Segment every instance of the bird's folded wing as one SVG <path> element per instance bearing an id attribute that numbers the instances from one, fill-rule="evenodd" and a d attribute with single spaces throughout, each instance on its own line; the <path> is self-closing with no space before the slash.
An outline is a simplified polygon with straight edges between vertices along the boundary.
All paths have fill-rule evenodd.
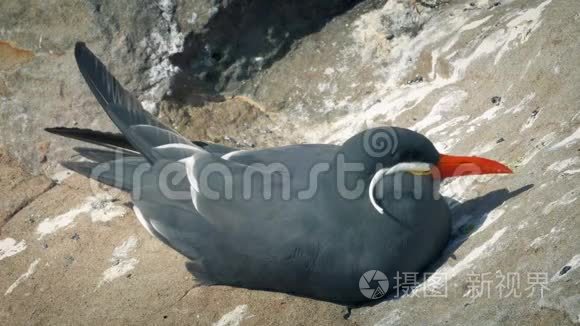
<path id="1" fill-rule="evenodd" d="M 120 159 L 130 157 L 135 157 L 139 155 L 134 153 L 120 150 L 105 150 L 93 148 L 83 147 L 73 147 L 73 150 L 77 152 L 81 156 L 94 162 L 103 163 Z"/>
<path id="2" fill-rule="evenodd" d="M 203 228 L 199 228 L 199 221 L 207 223 L 204 218 L 200 217 L 196 218 L 195 214 L 199 215 L 191 205 L 191 209 L 185 209 L 182 207 L 166 205 L 150 200 L 153 196 L 146 196 L 144 199 L 134 201 L 134 205 L 138 208 L 134 210 L 139 213 L 138 219 L 144 219 L 145 227 L 150 233 L 170 247 L 176 250 L 190 259 L 199 259 L 200 257 L 198 248 L 205 239 L 208 243 L 210 239 L 205 236 L 209 232 L 203 232 Z M 146 191 L 150 189 L 143 189 Z"/>
<path id="3" fill-rule="evenodd" d="M 132 199 L 146 227 L 153 235 L 191 259 L 198 259 L 199 250 L 209 250 L 207 246 L 212 243 L 211 239 L 215 233 L 215 229 L 195 209 L 192 204 L 189 189 L 189 182 L 185 174 L 184 164 L 177 162 L 173 162 L 165 160 L 160 160 L 146 172 L 142 173 L 141 181 L 142 185 L 139 190 L 132 193 Z"/>
<path id="4" fill-rule="evenodd" d="M 189 140 L 175 132 L 150 125 L 135 125 L 128 128 L 125 133 L 128 139 L 140 153 L 144 155 L 150 162 L 154 162 L 160 159 L 165 158 L 170 160 L 177 161 L 182 158 L 183 153 L 173 151 L 172 153 L 167 152 L 163 155 L 158 151 L 154 151 L 155 148 L 167 146 L 187 148 L 191 150 L 196 150 L 204 151 L 199 147 L 191 143 Z M 173 154 L 176 155 L 172 157 L 168 154 Z"/>
<path id="5" fill-rule="evenodd" d="M 133 202 L 147 200 L 152 202 L 160 206 L 173 206 L 188 210 L 191 206 L 190 184 L 183 163 L 175 161 L 162 159 L 157 161 L 154 165 L 144 168 L 140 171 L 135 172 L 132 177 L 134 188 L 131 194 Z"/>
<path id="6" fill-rule="evenodd" d="M 121 151 L 127 153 L 138 154 L 132 146 L 122 134 L 98 131 L 89 129 L 85 129 L 61 127 L 57 127 L 53 128 L 45 128 L 45 131 L 53 134 L 86 142 L 105 147 L 117 151 Z"/>
<path id="7" fill-rule="evenodd" d="M 191 186 L 191 194 L 193 203 L 196 209 L 212 223 L 231 228 L 247 227 L 261 221 L 274 219 L 279 216 L 289 204 L 290 192 L 290 177 L 285 170 L 270 169 L 260 166 L 246 165 L 226 160 L 204 151 L 198 151 L 188 158 L 181 160 L 186 166 L 187 176 Z"/>

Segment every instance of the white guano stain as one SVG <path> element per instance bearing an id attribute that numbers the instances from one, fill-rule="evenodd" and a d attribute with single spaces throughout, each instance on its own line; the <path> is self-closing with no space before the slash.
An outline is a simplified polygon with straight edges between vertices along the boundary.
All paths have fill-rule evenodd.
<path id="1" fill-rule="evenodd" d="M 565 230 L 562 228 L 557 227 L 553 227 L 550 231 L 549 233 L 540 236 L 536 238 L 531 242 L 529 247 L 535 249 L 539 248 L 545 241 L 556 234 L 560 233 Z"/>
<path id="2" fill-rule="evenodd" d="M 536 113 L 529 117 L 520 129 L 520 132 L 522 132 L 527 129 L 533 126 L 539 115 L 539 113 Z"/>
<path id="3" fill-rule="evenodd" d="M 506 24 L 506 29 L 502 30 L 505 35 L 506 40 L 497 53 L 494 62 L 496 66 L 499 61 L 507 52 L 513 48 L 511 44 L 519 45 L 523 44 L 541 24 L 541 17 L 543 12 L 552 1 L 553 0 L 546 0 L 537 7 L 524 10 L 521 10 L 518 15 Z"/>
<path id="4" fill-rule="evenodd" d="M 550 214 L 556 207 L 569 205 L 577 200 L 578 194 L 579 189 L 571 190 L 565 194 L 560 198 L 548 204 L 542 211 L 544 215 Z"/>
<path id="5" fill-rule="evenodd" d="M 402 313 L 399 309 L 396 309 L 392 310 L 384 317 L 378 322 L 374 325 L 377 326 L 392 326 L 399 325 L 401 321 L 402 317 Z"/>
<path id="6" fill-rule="evenodd" d="M 4 259 L 15 255 L 25 250 L 27 247 L 25 240 L 22 240 L 19 242 L 12 238 L 6 238 L 1 240 L 0 241 L 0 261 Z"/>
<path id="7" fill-rule="evenodd" d="M 423 30 L 413 38 L 402 36 L 395 38 L 392 42 L 383 44 L 369 41 L 376 38 L 375 34 L 384 29 L 380 23 L 380 17 L 389 14 L 392 10 L 394 1 L 388 1 L 384 7 L 361 16 L 354 26 L 353 37 L 357 42 L 355 50 L 361 55 L 363 63 L 374 56 L 390 63 L 374 72 L 378 76 L 383 76 L 384 83 L 376 85 L 375 92 L 350 106 L 365 109 L 354 111 L 338 119 L 329 126 L 325 125 L 313 129 L 304 139 L 311 142 L 340 143 L 361 130 L 365 123 L 352 123 L 353 121 L 390 123 L 404 112 L 414 108 L 428 96 L 434 92 L 463 80 L 470 66 L 481 58 L 492 56 L 498 61 L 510 50 L 525 43 L 542 23 L 542 14 L 552 0 L 548 0 L 533 8 L 510 10 L 500 16 L 496 25 L 490 25 L 486 32 L 474 38 L 467 51 L 454 51 L 454 47 L 460 39 L 460 34 L 466 31 L 461 28 L 485 24 L 490 18 L 485 17 L 486 21 L 473 21 L 477 14 L 473 11 L 468 12 L 458 9 L 452 17 L 435 17 L 425 24 Z M 433 64 L 429 79 L 417 84 L 401 86 L 414 68 L 414 64 L 426 49 L 431 53 Z M 444 58 L 448 61 L 450 74 L 444 77 L 437 72 L 437 61 Z M 481 119 L 493 118 L 501 108 L 494 107 Z"/>
<path id="8" fill-rule="evenodd" d="M 227 313 L 220 318 L 217 322 L 213 323 L 213 326 L 236 326 L 240 325 L 241 321 L 253 317 L 253 316 L 248 314 L 248 305 L 244 304 L 238 306 L 233 310 Z"/>
<path id="9" fill-rule="evenodd" d="M 448 120 L 425 132 L 425 136 L 429 137 L 433 135 L 445 135 L 449 132 L 447 130 L 457 125 L 470 119 L 468 115 L 462 115 L 464 116 L 455 117 Z M 451 134 L 451 136 L 457 136 L 461 132 L 461 128 L 456 128 Z"/>
<path id="10" fill-rule="evenodd" d="M 189 24 L 195 24 L 197 20 L 198 16 L 196 12 L 192 12 L 191 16 L 190 17 L 187 21 Z"/>
<path id="11" fill-rule="evenodd" d="M 331 84 L 326 82 L 327 83 L 319 83 L 317 86 L 319 92 L 324 92 L 330 89 L 331 88 Z"/>
<path id="12" fill-rule="evenodd" d="M 492 141 L 482 146 L 477 146 L 474 150 L 470 152 L 470 155 L 475 155 L 475 156 L 483 154 L 488 152 L 494 149 L 497 145 L 497 141 Z"/>
<path id="13" fill-rule="evenodd" d="M 580 169 L 570 169 L 572 170 L 567 170 L 563 172 L 562 171 L 562 175 L 573 175 L 579 173 L 580 173 Z"/>
<path id="14" fill-rule="evenodd" d="M 139 259 L 128 257 L 135 249 L 138 243 L 138 239 L 134 236 L 131 236 L 120 245 L 113 250 L 112 257 L 110 260 L 114 265 L 104 271 L 102 275 L 103 277 L 99 283 L 97 287 L 99 287 L 106 283 L 110 282 L 126 274 L 130 271 L 134 269 L 137 264 L 139 263 Z"/>
<path id="15" fill-rule="evenodd" d="M 157 103 L 153 101 L 149 100 L 145 100 L 141 102 L 141 104 L 144 110 L 152 114 L 156 114 L 157 110 Z"/>
<path id="16" fill-rule="evenodd" d="M 520 76 L 520 80 L 523 80 L 524 78 L 527 74 L 529 70 L 529 69 L 534 61 L 533 59 L 529 59 L 523 71 Z"/>
<path id="17" fill-rule="evenodd" d="M 552 150 L 563 148 L 568 148 L 575 143 L 580 139 L 580 126 L 575 132 L 561 141 L 551 147 L 551 151 Z"/>
<path id="18" fill-rule="evenodd" d="M 6 291 L 4 295 L 8 295 L 8 294 L 12 293 L 15 288 L 27 279 L 35 272 L 37 266 L 40 261 L 40 259 L 35 259 L 29 266 L 28 271 L 23 274 L 13 283 L 10 286 Z"/>
<path id="19" fill-rule="evenodd" d="M 149 36 L 140 41 L 140 45 L 145 51 L 150 58 L 152 65 L 148 72 L 150 88 L 143 96 L 143 100 L 149 101 L 154 103 L 160 100 L 163 95 L 169 90 L 170 79 L 179 71 L 179 67 L 173 66 L 169 59 L 170 55 L 182 51 L 185 37 L 179 29 L 175 15 L 175 9 L 177 5 L 175 0 L 160 0 L 156 3 L 161 11 L 161 15 Z"/>
<path id="20" fill-rule="evenodd" d="M 74 174 L 73 173 L 71 170 L 61 170 L 56 172 L 51 176 L 51 180 L 52 180 L 58 184 L 62 184 L 62 182 Z"/>
<path id="21" fill-rule="evenodd" d="M 106 195 L 100 196 L 88 196 L 80 206 L 53 218 L 45 218 L 38 226 L 36 232 L 39 236 L 39 240 L 46 236 L 64 228 L 70 227 L 81 214 L 89 214 L 92 222 L 106 222 L 118 217 L 123 216 L 128 210 L 124 207 L 113 203 L 111 197 Z"/>
<path id="22" fill-rule="evenodd" d="M 535 99 L 536 95 L 535 93 L 530 93 L 522 99 L 519 103 L 512 107 L 506 110 L 505 113 L 518 113 L 522 111 L 527 108 L 532 100 Z"/>
<path id="23" fill-rule="evenodd" d="M 422 131 L 427 128 L 437 123 L 443 119 L 445 113 L 451 111 L 460 105 L 467 96 L 467 92 L 460 90 L 450 93 L 440 98 L 438 102 L 434 105 L 428 114 L 420 121 L 415 124 L 411 129 L 418 131 Z"/>
<path id="24" fill-rule="evenodd" d="M 442 141 L 437 141 L 433 143 L 435 147 L 440 153 L 445 152 L 450 152 L 452 147 L 454 146 L 459 142 L 459 138 L 449 138 Z"/>
<path id="25" fill-rule="evenodd" d="M 502 109 L 506 109 L 505 108 L 502 102 L 500 105 L 495 105 L 487 110 L 481 115 L 470 122 L 471 125 L 477 125 L 481 123 L 482 122 L 491 120 L 495 118 Z"/>
<path id="26" fill-rule="evenodd" d="M 127 213 L 127 209 L 123 206 L 117 205 L 109 201 L 104 202 L 102 201 L 97 201 L 93 203 L 92 208 L 93 208 L 90 212 L 91 221 L 94 223 L 97 222 L 107 222 L 117 217 L 121 217 Z"/>
<path id="27" fill-rule="evenodd" d="M 461 31 L 466 31 L 474 29 L 479 27 L 493 17 L 493 15 L 489 15 L 481 19 L 474 21 L 463 26 L 460 30 Z"/>
<path id="28" fill-rule="evenodd" d="M 544 147 L 550 144 L 554 141 L 556 135 L 555 131 L 550 133 L 544 136 L 536 143 L 540 144 L 536 146 L 527 152 L 521 160 L 518 165 L 523 166 L 527 165 L 528 163 L 532 161 L 532 159 L 544 149 Z"/>
<path id="29" fill-rule="evenodd" d="M 573 157 L 571 158 L 565 159 L 561 161 L 555 162 L 548 166 L 547 171 L 552 171 L 561 172 L 572 166 L 576 165 L 580 163 L 580 158 L 578 157 Z"/>

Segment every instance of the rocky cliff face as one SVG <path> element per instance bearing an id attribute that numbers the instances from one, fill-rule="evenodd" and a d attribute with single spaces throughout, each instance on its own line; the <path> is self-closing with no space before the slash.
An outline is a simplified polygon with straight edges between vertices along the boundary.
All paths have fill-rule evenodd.
<path id="1" fill-rule="evenodd" d="M 0 270 L 4 277 L 0 281 L 0 318 L 3 324 L 42 323 L 174 323 L 231 325 L 316 323 L 325 324 L 567 324 L 580 322 L 580 250 L 579 231 L 580 115 L 579 70 L 580 2 L 571 0 L 433 1 L 344 1 L 293 2 L 277 6 L 268 1 L 93 1 L 69 0 L 56 2 L 7 0 L 0 3 L 0 195 Z M 341 306 L 280 294 L 223 287 L 199 287 L 182 266 L 186 260 L 149 236 L 134 218 L 126 195 L 100 186 L 97 190 L 85 179 L 62 170 L 56 161 L 73 156 L 69 149 L 75 142 L 54 138 L 41 131 L 43 127 L 59 125 L 113 130 L 81 79 L 73 60 L 72 47 L 77 39 L 86 41 L 125 85 L 139 95 L 145 106 L 189 136 L 246 148 L 305 142 L 340 143 L 356 132 L 377 125 L 398 125 L 419 131 L 431 138 L 442 153 L 484 155 L 508 163 L 516 172 L 511 176 L 462 178 L 444 185 L 444 194 L 453 199 L 454 239 L 432 269 L 433 276 L 408 293 L 349 311 Z"/>

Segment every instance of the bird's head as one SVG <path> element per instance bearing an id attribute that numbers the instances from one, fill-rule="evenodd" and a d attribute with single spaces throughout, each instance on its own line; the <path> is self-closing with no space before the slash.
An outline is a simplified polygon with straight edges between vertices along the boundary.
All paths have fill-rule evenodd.
<path id="1" fill-rule="evenodd" d="M 430 182 L 443 180 L 447 178 L 474 175 L 512 173 L 511 169 L 499 162 L 477 156 L 457 156 L 439 153 L 431 141 L 421 134 L 408 129 L 393 127 L 380 127 L 366 130 L 352 137 L 344 143 L 340 152 L 344 157 L 345 162 L 358 162 L 363 164 L 364 168 L 362 174 L 371 180 L 367 185 L 371 201 L 378 211 L 382 211 L 375 201 L 373 193 L 377 184 L 382 180 L 391 179 L 397 174 L 406 173 L 411 176 L 417 176 Z M 393 184 L 391 180 L 386 184 Z"/>

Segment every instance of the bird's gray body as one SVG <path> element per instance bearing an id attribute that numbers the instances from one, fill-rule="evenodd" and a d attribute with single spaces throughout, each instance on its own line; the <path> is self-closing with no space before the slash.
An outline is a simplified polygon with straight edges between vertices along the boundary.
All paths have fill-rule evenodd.
<path id="1" fill-rule="evenodd" d="M 92 177 L 131 192 L 139 217 L 151 233 L 193 261 L 188 267 L 195 275 L 209 283 L 278 291 L 337 302 L 354 304 L 369 300 L 359 290 L 359 279 L 368 270 L 378 270 L 387 275 L 393 287 L 397 273 L 422 271 L 439 253 L 448 241 L 450 230 L 450 212 L 443 199 L 433 195 L 439 191 L 431 175 L 417 177 L 406 172 L 384 177 L 381 184 L 384 194 L 378 199 L 385 212 L 381 214 L 371 205 L 368 188 L 374 169 L 367 164 L 363 171 L 352 172 L 346 180 L 347 188 L 352 189 L 351 180 L 362 180 L 366 190 L 354 198 L 346 198 L 336 185 L 341 170 L 336 162 L 341 154 L 352 160 L 352 143 L 343 145 L 297 145 L 268 149 L 235 152 L 222 146 L 197 146 L 139 110 L 140 105 L 127 99 L 128 95 L 81 43 L 75 51 L 81 71 L 103 106 L 136 151 L 125 158 L 110 162 L 105 154 L 100 156 L 112 169 Z M 214 165 L 227 168 L 230 184 L 219 172 L 203 176 Z M 138 183 L 127 179 L 127 175 L 143 166 L 146 170 Z M 94 167 L 84 163 L 68 163 L 69 167 L 86 174 Z M 167 168 L 183 177 L 169 183 L 164 176 Z M 165 187 L 191 196 L 167 198 Z M 114 174 L 118 165 L 126 170 L 123 177 Z M 421 185 L 419 197 L 416 192 L 417 179 Z M 270 175 L 271 181 L 264 183 L 263 175 Z M 400 137 L 408 131 L 395 129 Z M 276 173 L 264 172 L 273 167 Z"/>
<path id="2" fill-rule="evenodd" d="M 319 175 L 318 190 L 310 199 L 296 200 L 298 193 L 308 187 L 308 174 L 313 165 L 327 162 L 331 165 L 338 150 L 338 146 L 320 145 L 299 145 L 274 149 L 239 153 L 231 156 L 230 160 L 246 164 L 261 163 L 265 165 L 283 162 L 289 169 L 292 182 L 290 200 L 279 199 L 274 189 L 271 200 L 264 200 L 261 191 L 261 181 L 258 177 L 254 192 L 247 201 L 242 199 L 242 190 L 234 180 L 232 199 L 202 199 L 196 206 L 205 213 L 201 215 L 190 200 L 183 200 L 181 209 L 173 208 L 171 203 L 153 201 L 159 196 L 155 193 L 135 202 L 165 242 L 192 260 L 198 262 L 192 270 L 210 282 L 286 292 L 338 302 L 355 303 L 366 300 L 359 288 L 359 280 L 366 271 L 379 269 L 389 277 L 393 286 L 396 274 L 422 271 L 447 243 L 450 228 L 449 211 L 445 202 L 427 194 L 433 191 L 430 175 L 423 178 L 425 194 L 417 200 L 412 190 L 401 193 L 400 199 L 395 199 L 392 183 L 396 180 L 394 176 L 386 180 L 384 201 L 387 213 L 382 215 L 372 208 L 366 192 L 357 200 L 344 200 L 335 188 L 332 171 Z M 402 183 L 411 183 L 416 181 L 409 175 L 403 175 Z M 212 189 L 219 189 L 216 182 Z"/>

